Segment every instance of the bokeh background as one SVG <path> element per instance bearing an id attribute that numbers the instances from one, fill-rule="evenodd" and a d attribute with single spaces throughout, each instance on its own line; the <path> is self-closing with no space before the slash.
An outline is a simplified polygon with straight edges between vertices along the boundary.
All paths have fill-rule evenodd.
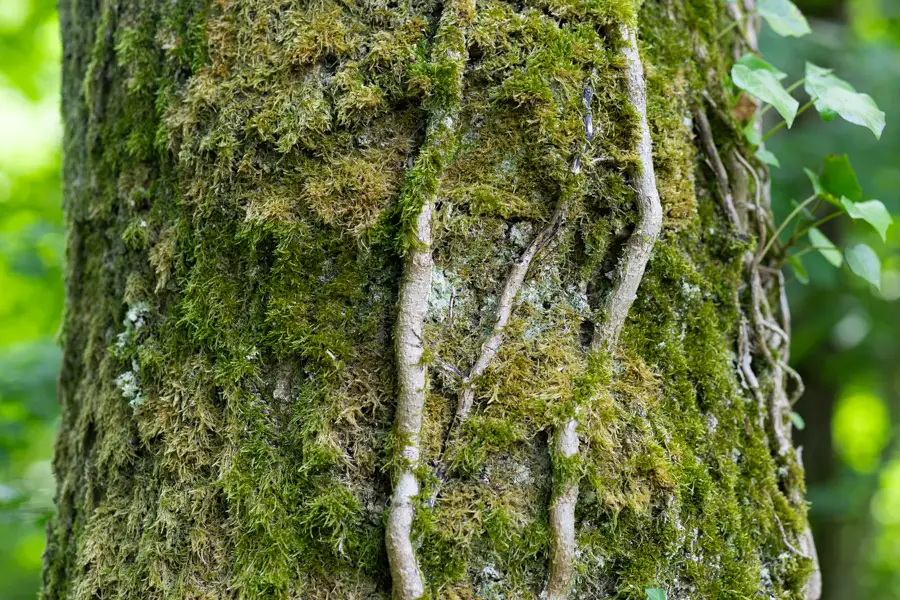
<path id="1" fill-rule="evenodd" d="M 59 65 L 61 52 L 54 0 L 0 0 L 0 600 L 33 599 L 38 592 L 45 523 L 52 511 L 53 482 L 49 464 L 57 418 L 55 388 L 60 352 L 55 341 L 62 310 L 63 239 L 60 180 Z M 804 376 L 808 391 L 796 408 L 807 424 L 796 436 L 807 468 L 812 519 L 825 581 L 825 600 L 900 600 L 900 254 L 900 225 L 891 228 L 886 246 L 865 226 L 837 219 L 822 229 L 841 247 L 863 240 L 878 248 L 884 264 L 882 293 L 877 293 L 845 269 L 836 272 L 817 254 L 804 257 L 812 282 L 806 286 L 793 281 L 789 287 L 794 316 L 793 364 Z M 808 197 L 809 183 L 801 168 L 818 169 L 826 153 L 848 154 L 868 199 L 881 199 L 894 215 L 900 215 L 900 0 L 798 0 L 816 33 L 800 40 L 761 36 L 765 57 L 798 80 L 806 59 L 829 68 L 875 98 L 887 115 L 887 127 L 880 143 L 866 130 L 840 121 L 824 124 L 813 110 L 802 115 L 791 131 L 781 130 L 768 145 L 780 159 L 781 167 L 773 170 L 775 209 L 781 217 L 790 209 L 790 200 Z"/>

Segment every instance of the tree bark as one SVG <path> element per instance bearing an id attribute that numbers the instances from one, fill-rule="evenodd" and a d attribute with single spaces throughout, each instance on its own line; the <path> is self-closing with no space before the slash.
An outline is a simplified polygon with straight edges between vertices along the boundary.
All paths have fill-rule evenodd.
<path id="1" fill-rule="evenodd" d="M 62 419 L 55 457 L 58 515 L 48 526 L 43 599 L 152 598 L 340 599 L 645 598 L 645 587 L 664 588 L 669 599 L 817 598 L 817 566 L 806 519 L 802 468 L 790 439 L 789 322 L 781 280 L 758 251 L 770 229 L 767 172 L 754 159 L 730 113 L 729 60 L 756 36 L 717 36 L 731 19 L 724 3 L 698 0 L 629 2 L 451 0 L 279 2 L 275 1 L 63 0 L 60 9 L 64 43 L 65 203 L 68 226 L 67 304 L 60 392 Z"/>

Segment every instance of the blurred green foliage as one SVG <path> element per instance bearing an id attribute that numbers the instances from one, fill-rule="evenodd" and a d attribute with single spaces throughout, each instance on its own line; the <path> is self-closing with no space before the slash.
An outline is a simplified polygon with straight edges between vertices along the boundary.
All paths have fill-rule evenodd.
<path id="1" fill-rule="evenodd" d="M 52 509 L 52 479 L 49 466 L 57 409 L 55 386 L 60 354 L 53 338 L 61 318 L 63 293 L 61 269 L 63 241 L 59 171 L 60 126 L 58 117 L 60 48 L 54 2 L 49 0 L 0 0 L 0 199 L 0 600 L 32 599 L 39 584 L 44 522 Z M 791 284 L 794 325 L 794 361 L 808 379 L 809 391 L 798 407 L 810 426 L 798 434 L 811 477 L 812 515 L 816 521 L 826 580 L 826 600 L 900 600 L 900 368 L 900 226 L 889 230 L 881 294 L 873 295 L 868 286 L 845 270 L 833 270 L 820 255 L 807 258 L 812 284 Z M 823 123 L 813 111 L 802 115 L 792 129 L 773 137 L 768 147 L 781 159 L 781 169 L 773 169 L 775 210 L 783 217 L 790 209 L 790 200 L 807 196 L 809 183 L 801 168 L 819 168 L 826 153 L 848 153 L 868 197 L 881 199 L 895 216 L 900 214 L 900 107 L 893 101 L 900 96 L 900 0 L 810 0 L 798 3 L 812 19 L 814 36 L 787 41 L 764 34 L 763 49 L 767 59 L 796 78 L 801 76 L 806 59 L 830 68 L 877 100 L 887 114 L 888 126 L 880 143 L 869 132 L 843 122 Z M 840 247 L 875 239 L 872 229 L 848 220 L 830 224 L 827 233 Z M 828 542 L 837 523 L 842 535 L 834 545 Z M 853 569 L 829 574 L 849 560 Z"/>
<path id="2" fill-rule="evenodd" d="M 60 352 L 53 338 L 60 321 L 63 296 L 62 278 L 63 240 L 59 174 L 61 128 L 59 122 L 59 74 L 60 48 L 54 1 L 0 0 L 0 195 L 0 597 L 4 600 L 33 599 L 39 583 L 41 556 L 44 545 L 44 523 L 52 508 L 53 481 L 49 467 L 57 409 L 55 388 Z"/>
<path id="3" fill-rule="evenodd" d="M 900 368 L 900 225 L 889 228 L 886 245 L 881 243 L 873 229 L 858 221 L 839 219 L 822 228 L 841 249 L 863 241 L 877 248 L 883 262 L 881 294 L 852 275 L 846 267 L 837 271 L 815 252 L 804 258 L 811 283 L 804 286 L 795 281 L 789 288 L 794 324 L 792 363 L 801 371 L 809 388 L 797 408 L 810 426 L 794 436 L 803 447 L 810 487 L 811 515 L 822 564 L 825 589 L 823 600 L 887 600 L 900 598 Z M 839 121 L 825 123 L 813 110 L 799 117 L 790 131 L 780 131 L 767 145 L 781 160 L 781 169 L 773 169 L 775 213 L 782 217 L 791 210 L 791 199 L 808 197 L 811 186 L 802 168 L 819 171 L 827 154 L 848 154 L 866 197 L 881 199 L 895 218 L 900 212 L 900 106 L 894 100 L 900 96 L 900 3 L 896 0 L 808 0 L 797 4 L 812 18 L 813 36 L 788 41 L 766 34 L 760 43 L 767 58 L 795 80 L 803 76 L 806 60 L 828 68 L 874 98 L 886 113 L 887 127 L 880 142 L 864 129 Z"/>

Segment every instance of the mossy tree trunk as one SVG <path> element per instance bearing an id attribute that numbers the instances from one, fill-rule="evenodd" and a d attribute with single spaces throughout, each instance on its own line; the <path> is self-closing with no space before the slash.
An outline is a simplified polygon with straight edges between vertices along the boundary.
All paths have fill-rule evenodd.
<path id="1" fill-rule="evenodd" d="M 802 466 L 790 440 L 788 320 L 781 281 L 756 250 L 769 230 L 767 174 L 748 152 L 733 117 L 726 71 L 754 34 L 716 36 L 741 9 L 718 1 L 531 0 L 322 0 L 315 2 L 264 0 L 64 0 L 60 8 L 64 42 L 65 198 L 69 232 L 61 427 L 55 457 L 58 515 L 48 526 L 44 599 L 166 598 L 325 599 L 399 598 L 644 598 L 646 587 L 664 587 L 670 599 L 816 598 L 818 581 L 803 497 Z"/>

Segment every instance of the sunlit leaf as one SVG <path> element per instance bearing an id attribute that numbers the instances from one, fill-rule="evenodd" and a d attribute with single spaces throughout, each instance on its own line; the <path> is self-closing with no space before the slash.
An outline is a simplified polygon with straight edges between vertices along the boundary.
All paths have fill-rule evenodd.
<path id="1" fill-rule="evenodd" d="M 811 244 L 829 263 L 838 268 L 843 264 L 843 256 L 839 249 L 833 244 L 829 238 L 816 228 L 811 228 L 808 233 L 809 240 Z"/>
<path id="2" fill-rule="evenodd" d="M 878 200 L 872 200 L 856 203 L 844 197 L 840 201 L 852 218 L 866 221 L 876 229 L 884 242 L 886 240 L 886 233 L 893 220 L 890 214 L 882 202 Z"/>
<path id="3" fill-rule="evenodd" d="M 771 152 L 763 148 L 759 148 L 755 153 L 755 155 L 759 160 L 768 165 L 776 167 L 780 167 L 780 163 L 777 157 Z"/>
<path id="4" fill-rule="evenodd" d="M 735 64 L 732 69 L 732 78 L 736 86 L 765 102 L 770 104 L 783 116 L 789 128 L 793 122 L 800 104 L 786 91 L 773 73 L 767 69 L 759 68 L 755 69 L 743 64 Z"/>
<path id="5" fill-rule="evenodd" d="M 881 287 L 881 263 L 876 253 L 867 244 L 859 244 L 845 251 L 845 257 L 848 265 L 853 273 L 873 285 L 880 291 Z"/>
<path id="6" fill-rule="evenodd" d="M 811 30 L 806 19 L 796 5 L 788 0 L 758 0 L 757 11 L 777 34 L 784 36 L 800 37 L 809 34 Z"/>
<path id="7" fill-rule="evenodd" d="M 661 588 L 645 588 L 645 592 L 648 600 L 666 600 L 667 598 L 665 591 Z"/>
<path id="8" fill-rule="evenodd" d="M 791 421 L 794 427 L 799 430 L 804 430 L 806 426 L 805 421 L 802 416 L 798 413 L 792 411 L 790 415 Z"/>
<path id="9" fill-rule="evenodd" d="M 788 261 L 792 268 L 798 282 L 804 285 L 809 284 L 809 277 L 807 272 L 799 257 L 793 256 L 788 257 Z"/>
<path id="10" fill-rule="evenodd" d="M 880 110 L 872 98 L 866 94 L 856 92 L 852 85 L 832 74 L 830 70 L 819 67 L 807 62 L 806 67 L 805 91 L 815 100 L 815 106 L 826 121 L 833 119 L 836 114 L 851 123 L 865 127 L 872 131 L 876 138 L 880 138 L 885 125 L 885 113 Z"/>
<path id="11" fill-rule="evenodd" d="M 780 81 L 786 78 L 787 74 L 781 71 L 767 61 L 755 54 L 751 53 L 744 54 L 736 63 L 743 65 L 753 70 L 766 70 L 772 73 L 775 78 Z"/>
<path id="12" fill-rule="evenodd" d="M 855 173 L 846 155 L 827 155 L 824 161 L 824 168 L 820 180 L 824 189 L 836 199 L 844 197 L 856 202 L 862 199 L 862 190 Z"/>

